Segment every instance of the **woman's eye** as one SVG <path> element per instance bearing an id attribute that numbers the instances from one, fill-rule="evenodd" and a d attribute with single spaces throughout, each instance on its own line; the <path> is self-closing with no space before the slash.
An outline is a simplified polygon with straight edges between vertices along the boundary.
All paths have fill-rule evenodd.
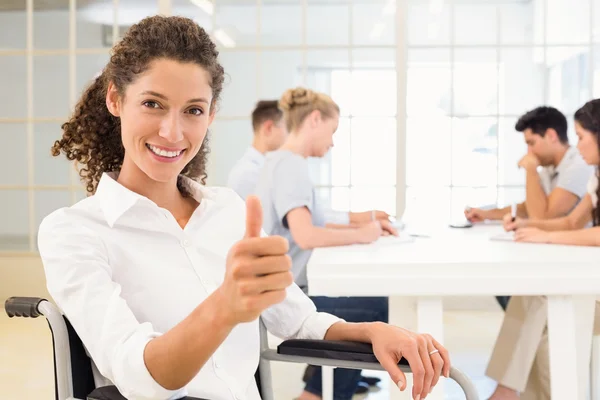
<path id="1" fill-rule="evenodd" d="M 198 108 L 193 108 L 187 111 L 193 115 L 202 115 L 203 113 L 202 109 Z"/>
<path id="2" fill-rule="evenodd" d="M 146 101 L 142 104 L 149 108 L 160 108 L 159 104 L 157 102 L 153 101 Z"/>

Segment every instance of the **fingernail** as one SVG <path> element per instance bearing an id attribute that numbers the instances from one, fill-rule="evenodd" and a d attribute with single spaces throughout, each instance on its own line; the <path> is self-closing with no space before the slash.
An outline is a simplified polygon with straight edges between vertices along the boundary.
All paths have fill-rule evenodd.
<path id="1" fill-rule="evenodd" d="M 397 383 L 397 385 L 400 391 L 402 391 L 402 387 L 404 383 L 402 380 L 399 380 Z"/>
<path id="2" fill-rule="evenodd" d="M 420 398 L 420 394 L 416 396 L 415 399 L 416 400 L 420 400 L 421 396 Z"/>

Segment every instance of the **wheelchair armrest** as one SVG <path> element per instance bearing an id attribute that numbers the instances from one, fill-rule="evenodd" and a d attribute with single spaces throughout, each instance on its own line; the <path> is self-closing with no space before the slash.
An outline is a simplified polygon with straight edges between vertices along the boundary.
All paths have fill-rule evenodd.
<path id="1" fill-rule="evenodd" d="M 46 299 L 34 297 L 9 297 L 5 302 L 5 311 L 10 318 L 15 317 L 36 318 L 42 314 L 38 309 L 39 304 L 44 301 L 46 301 Z"/>
<path id="2" fill-rule="evenodd" d="M 371 344 L 357 342 L 343 341 L 313 340 L 299 340 L 295 339 L 284 341 L 278 346 L 277 351 L 271 350 L 264 350 L 261 355 L 267 360 L 306 363 L 314 365 L 330 366 L 354 369 L 385 370 L 374 355 Z M 476 388 L 467 375 L 455 367 L 450 367 L 450 379 L 454 380 L 463 390 L 467 400 L 478 400 L 479 398 Z M 401 370 L 410 373 L 410 366 L 404 357 L 398 364 Z"/>
<path id="3" fill-rule="evenodd" d="M 101 387 L 96 389 L 88 395 L 86 400 L 128 400 L 124 396 L 123 397 L 115 386 L 107 386 Z M 186 396 L 178 400 L 207 400 L 205 399 L 201 399 L 193 397 Z"/>
<path id="4" fill-rule="evenodd" d="M 372 345 L 367 343 L 344 341 L 318 340 L 304 340 L 295 339 L 282 342 L 277 349 L 277 353 L 282 355 L 297 356 L 334 360 L 356 362 L 379 363 L 373 352 Z M 408 366 L 408 362 L 404 359 L 400 359 L 399 365 Z"/>

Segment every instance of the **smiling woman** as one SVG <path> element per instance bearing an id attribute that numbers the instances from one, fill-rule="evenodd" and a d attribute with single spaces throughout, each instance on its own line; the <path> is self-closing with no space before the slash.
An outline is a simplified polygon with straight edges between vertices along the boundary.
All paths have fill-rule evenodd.
<path id="1" fill-rule="evenodd" d="M 207 33 L 190 18 L 154 16 L 134 25 L 112 51 L 112 57 L 100 76 L 85 91 L 70 120 L 62 126 L 64 135 L 53 147 L 54 156 L 63 152 L 82 166 L 80 172 L 90 196 L 72 206 L 55 210 L 40 223 L 38 242 L 49 293 L 76 330 L 97 368 L 96 386 L 115 385 L 125 398 L 179 399 L 185 395 L 216 400 L 234 397 L 255 400 L 261 398 L 253 378 L 259 361 L 259 316 L 270 333 L 282 339 L 350 340 L 372 343 L 375 355 L 401 389 L 406 389 L 406 378 L 397 365 L 401 357 L 407 359 L 413 371 L 413 399 L 424 398 L 443 374 L 448 377 L 450 364 L 446 349 L 428 335 L 421 335 L 380 323 L 347 323 L 330 314 L 317 311 L 314 303 L 293 282 L 288 242 L 281 236 L 263 236 L 262 208 L 257 198 L 250 195 L 245 204 L 232 189 L 204 186 L 197 181 L 206 178 L 207 130 L 213 119 L 222 88 L 224 74 L 214 44 Z M 324 121 L 314 113 L 310 120 L 325 137 L 313 144 L 315 154 L 324 155 L 337 125 L 337 110 L 326 108 L 334 118 Z M 302 112 L 301 96 L 293 101 Z"/>

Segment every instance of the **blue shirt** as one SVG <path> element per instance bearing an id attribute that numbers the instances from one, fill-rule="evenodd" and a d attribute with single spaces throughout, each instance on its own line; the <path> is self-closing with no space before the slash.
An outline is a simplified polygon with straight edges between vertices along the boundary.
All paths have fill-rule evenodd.
<path id="1" fill-rule="evenodd" d="M 246 199 L 247 195 L 253 194 L 258 178 L 260 172 L 265 162 L 265 156 L 255 148 L 251 146 L 246 151 L 242 157 L 236 163 L 231 170 L 228 179 L 227 186 L 234 190 L 242 199 Z"/>

